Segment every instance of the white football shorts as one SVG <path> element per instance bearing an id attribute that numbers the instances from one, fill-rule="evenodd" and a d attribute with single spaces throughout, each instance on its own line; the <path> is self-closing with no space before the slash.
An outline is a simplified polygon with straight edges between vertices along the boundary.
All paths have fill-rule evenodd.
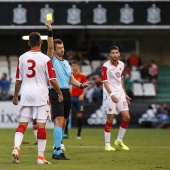
<path id="1" fill-rule="evenodd" d="M 29 122 L 31 118 L 32 119 L 36 119 L 38 121 L 36 122 L 44 123 L 51 118 L 50 107 L 49 105 L 37 106 L 23 106 L 19 105 L 18 111 L 18 115 L 20 119 L 20 122 Z"/>
<path id="2" fill-rule="evenodd" d="M 102 109 L 104 114 L 113 114 L 117 115 L 121 112 L 127 110 L 129 110 L 128 104 L 126 100 L 125 95 L 122 95 L 122 96 L 118 98 L 118 103 L 114 103 L 109 95 L 108 95 L 104 93 L 103 96 L 103 100 Z"/>

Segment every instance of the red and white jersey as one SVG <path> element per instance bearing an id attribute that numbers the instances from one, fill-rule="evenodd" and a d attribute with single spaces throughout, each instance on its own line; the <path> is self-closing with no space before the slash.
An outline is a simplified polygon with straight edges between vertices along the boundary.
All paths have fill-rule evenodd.
<path id="1" fill-rule="evenodd" d="M 110 60 L 105 63 L 104 64 L 102 68 L 102 82 L 108 81 L 108 84 L 111 90 L 116 97 L 121 97 L 119 96 L 124 95 L 124 91 L 122 85 L 121 78 L 122 80 L 122 73 L 124 69 L 124 63 L 119 60 L 118 59 L 118 64 L 116 66 L 112 64 Z M 105 88 L 103 83 L 103 93 L 104 93 L 108 94 L 107 90 Z"/>
<path id="2" fill-rule="evenodd" d="M 48 94 L 48 80 L 55 79 L 56 79 L 56 75 L 51 61 L 50 58 L 39 51 L 28 51 L 19 57 L 19 59 L 16 74 L 16 79 L 22 81 L 20 93 L 21 95 L 20 103 L 18 104 L 25 106 L 39 106 L 46 105 L 49 97 Z"/>

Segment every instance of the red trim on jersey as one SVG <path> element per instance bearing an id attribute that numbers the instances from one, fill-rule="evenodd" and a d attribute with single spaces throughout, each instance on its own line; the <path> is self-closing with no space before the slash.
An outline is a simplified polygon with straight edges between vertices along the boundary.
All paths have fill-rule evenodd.
<path id="1" fill-rule="evenodd" d="M 56 78 L 55 70 L 54 69 L 51 61 L 50 59 L 47 63 L 47 66 L 49 78 L 50 79 Z"/>
<path id="2" fill-rule="evenodd" d="M 25 133 L 26 127 L 22 125 L 19 125 L 17 129 L 16 128 L 16 132 L 19 132 L 23 134 Z"/>
<path id="3" fill-rule="evenodd" d="M 80 87 L 73 86 L 72 88 L 71 95 L 72 97 L 76 96 L 80 96 L 83 92 L 83 89 L 79 88 Z M 82 73 L 80 72 L 76 74 L 73 74 L 74 78 L 81 83 L 85 83 L 86 81 L 86 76 Z"/>
<path id="4" fill-rule="evenodd" d="M 110 60 L 110 64 L 115 66 L 116 68 L 117 66 L 119 63 L 119 62 L 118 60 L 115 64 L 112 60 Z"/>
<path id="5" fill-rule="evenodd" d="M 129 121 L 122 121 L 120 125 L 121 127 L 126 129 L 128 127 Z"/>
<path id="6" fill-rule="evenodd" d="M 102 81 L 108 80 L 107 79 L 107 67 L 103 66 L 102 69 Z"/>
<path id="7" fill-rule="evenodd" d="M 104 128 L 105 132 L 111 132 L 112 123 L 109 123 L 107 121 Z"/>
<path id="8" fill-rule="evenodd" d="M 44 128 L 39 128 L 37 132 L 37 139 L 46 140 L 46 129 Z"/>
<path id="9" fill-rule="evenodd" d="M 16 78 L 19 79 L 20 72 L 19 69 L 19 59 L 18 62 L 16 72 Z"/>

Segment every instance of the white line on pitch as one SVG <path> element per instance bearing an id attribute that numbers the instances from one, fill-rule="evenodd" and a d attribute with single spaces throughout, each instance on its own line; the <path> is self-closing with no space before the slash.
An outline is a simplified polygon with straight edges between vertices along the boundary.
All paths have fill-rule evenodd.
<path id="1" fill-rule="evenodd" d="M 155 147 L 149 146 L 129 146 L 129 148 L 137 149 L 141 149 L 143 148 L 146 149 L 144 148 L 149 149 L 170 149 L 170 146 L 153 146 Z M 69 146 L 65 145 L 66 148 L 102 148 L 105 146 Z M 38 146 L 36 145 L 31 146 L 28 144 L 24 144 L 20 146 L 23 147 L 30 147 L 28 148 L 32 147 L 33 148 Z M 9 148 L 9 146 L 5 146 L 1 145 L 0 148 Z M 49 148 L 50 147 L 52 148 L 53 146 L 47 146 L 49 145 L 45 146 Z"/>

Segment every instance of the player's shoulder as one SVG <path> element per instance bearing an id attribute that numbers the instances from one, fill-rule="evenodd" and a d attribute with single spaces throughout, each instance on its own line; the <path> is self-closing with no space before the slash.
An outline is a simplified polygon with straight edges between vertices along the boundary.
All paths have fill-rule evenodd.
<path id="1" fill-rule="evenodd" d="M 68 65 L 69 63 L 69 61 L 65 59 L 63 59 L 63 62 L 67 63 Z"/>
<path id="2" fill-rule="evenodd" d="M 52 59 L 48 58 L 50 57 L 45 54 L 41 53 L 42 58 L 44 58 L 44 60 L 48 61 Z"/>
<path id="3" fill-rule="evenodd" d="M 118 60 L 119 64 L 122 66 L 124 66 L 124 62 L 123 62 L 120 60 Z"/>
<path id="4" fill-rule="evenodd" d="M 63 59 L 63 61 L 66 65 L 70 67 L 70 64 L 68 60 Z"/>
<path id="5" fill-rule="evenodd" d="M 26 56 L 28 55 L 29 51 L 26 52 L 21 55 L 20 55 L 19 59 L 21 59 Z"/>
<path id="6" fill-rule="evenodd" d="M 87 77 L 86 76 L 83 72 L 79 72 L 79 75 L 83 77 Z"/>
<path id="7" fill-rule="evenodd" d="M 29 51 L 26 52 L 19 56 L 19 59 L 20 63 L 26 62 L 29 58 L 30 54 L 29 56 Z"/>
<path id="8" fill-rule="evenodd" d="M 105 67 L 109 66 L 110 64 L 110 60 L 106 61 L 103 65 Z"/>

